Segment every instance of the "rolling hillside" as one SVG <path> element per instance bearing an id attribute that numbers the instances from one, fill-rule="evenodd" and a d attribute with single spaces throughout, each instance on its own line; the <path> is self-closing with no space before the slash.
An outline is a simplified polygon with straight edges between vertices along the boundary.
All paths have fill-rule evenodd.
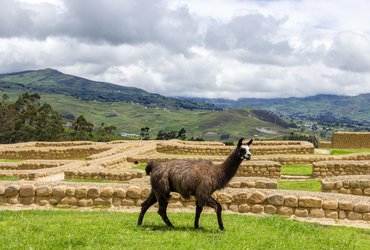
<path id="1" fill-rule="evenodd" d="M 174 98 L 167 97 L 157 94 L 150 93 L 138 88 L 127 87 L 110 83 L 93 81 L 83 78 L 71 75 L 64 74 L 58 71 L 51 69 L 44 69 L 42 70 L 28 71 L 5 74 L 0 74 L 0 91 L 12 92 L 16 90 L 21 91 L 32 91 L 42 94 L 46 93 L 51 94 L 61 94 L 74 97 L 86 101 L 115 102 L 136 103 L 152 107 L 159 107 L 173 109 L 198 109 L 213 110 L 217 109 L 214 105 L 205 103 Z"/>
<path id="2" fill-rule="evenodd" d="M 266 109 L 278 112 L 282 114 L 297 118 L 309 120 L 313 120 L 345 122 L 349 120 L 356 121 L 365 121 L 370 124 L 370 94 L 364 94 L 356 96 L 350 97 L 351 96 L 320 95 L 302 98 L 281 98 L 269 99 L 245 98 L 234 101 L 225 99 L 201 99 L 195 98 L 187 99 L 193 101 L 206 102 L 226 108 L 237 108 L 246 107 Z"/>

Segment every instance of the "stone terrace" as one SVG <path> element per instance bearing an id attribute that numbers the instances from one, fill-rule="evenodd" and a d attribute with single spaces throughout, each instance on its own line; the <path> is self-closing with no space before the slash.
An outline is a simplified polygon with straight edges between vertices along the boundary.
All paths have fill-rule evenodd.
<path id="1" fill-rule="evenodd" d="M 19 162 L 0 162 L 0 177 L 17 177 L 24 180 L 10 182 L 0 181 L 0 205 L 22 204 L 26 206 L 33 204 L 43 206 L 75 206 L 79 207 L 100 206 L 125 207 L 140 206 L 150 191 L 149 179 L 142 169 L 136 169 L 138 163 L 145 163 L 150 160 L 165 161 L 175 159 L 197 159 L 210 160 L 216 164 L 222 162 L 234 147 L 226 146 L 219 142 L 189 142 L 173 140 L 174 141 L 117 141 L 105 143 L 83 142 L 58 142 L 54 143 L 42 142 L 23 143 L 8 145 L 0 145 L 0 159 L 19 159 Z M 370 198 L 367 197 L 369 176 L 358 176 L 351 180 L 343 179 L 323 179 L 322 184 L 324 193 L 320 193 L 277 190 L 277 181 L 281 175 L 281 165 L 290 164 L 324 164 L 320 171 L 325 169 L 328 177 L 330 162 L 336 162 L 355 165 L 368 164 L 370 160 L 370 154 L 356 154 L 340 156 L 322 155 L 315 154 L 312 144 L 306 142 L 266 141 L 256 141 L 251 145 L 252 160 L 243 162 L 238 171 L 237 176 L 233 178 L 226 188 L 215 193 L 215 197 L 222 205 L 224 209 L 242 213 L 250 212 L 254 213 L 277 214 L 300 217 L 343 219 L 370 221 Z M 125 184 L 111 183 L 74 183 L 61 180 L 53 182 L 44 182 L 44 176 L 65 174 L 65 179 L 76 179 L 121 181 Z M 169 207 L 194 208 L 194 199 L 186 200 L 174 192 Z M 339 187 L 343 189 L 331 194 L 333 187 Z M 348 174 L 357 173 L 347 170 L 342 172 Z M 341 169 L 332 169 L 333 174 Z M 26 180 L 36 180 L 31 182 Z"/>

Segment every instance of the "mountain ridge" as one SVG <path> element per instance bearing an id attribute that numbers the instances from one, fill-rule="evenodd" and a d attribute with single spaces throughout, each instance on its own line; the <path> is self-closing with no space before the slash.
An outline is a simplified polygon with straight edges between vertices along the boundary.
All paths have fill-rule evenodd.
<path id="1" fill-rule="evenodd" d="M 131 87 L 105 82 L 95 81 L 80 77 L 63 73 L 53 69 L 48 68 L 40 70 L 29 70 L 4 74 L 0 74 L 0 90 L 7 90 L 14 89 L 44 93 L 64 94 L 88 101 L 93 100 L 103 102 L 115 102 L 138 103 L 146 106 L 166 108 L 176 109 L 180 108 L 187 109 L 194 109 L 217 110 L 217 108 L 213 105 L 175 98 L 163 96 L 155 93 L 151 93 L 139 88 Z"/>

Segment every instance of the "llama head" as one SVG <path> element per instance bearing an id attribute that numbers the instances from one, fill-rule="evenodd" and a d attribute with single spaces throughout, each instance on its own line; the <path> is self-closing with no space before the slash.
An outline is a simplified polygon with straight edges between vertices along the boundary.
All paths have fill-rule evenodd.
<path id="1" fill-rule="evenodd" d="M 246 144 L 242 144 L 242 142 L 244 138 L 242 138 L 238 141 L 238 145 L 237 148 L 239 152 L 238 152 L 240 159 L 244 159 L 249 160 L 251 159 L 251 155 L 249 147 L 249 145 L 251 145 L 253 141 L 253 139 L 252 139 Z"/>

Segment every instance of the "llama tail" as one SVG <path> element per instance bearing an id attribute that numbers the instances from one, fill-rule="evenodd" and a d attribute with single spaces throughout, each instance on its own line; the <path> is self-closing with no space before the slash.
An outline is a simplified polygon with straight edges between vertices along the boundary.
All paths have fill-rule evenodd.
<path id="1" fill-rule="evenodd" d="M 145 170 L 146 174 L 149 175 L 150 175 L 151 171 L 152 173 L 153 167 L 154 167 L 158 164 L 157 163 L 156 161 L 152 161 L 148 162 L 146 167 Z"/>

